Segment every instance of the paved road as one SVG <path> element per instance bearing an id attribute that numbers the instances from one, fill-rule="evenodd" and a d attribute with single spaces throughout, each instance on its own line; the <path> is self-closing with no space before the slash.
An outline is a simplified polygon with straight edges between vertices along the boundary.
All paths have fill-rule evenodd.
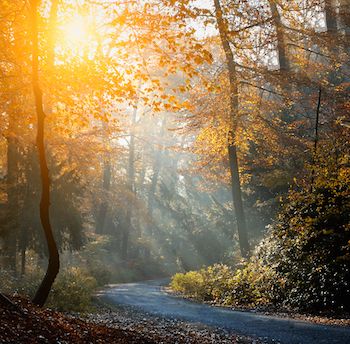
<path id="1" fill-rule="evenodd" d="M 223 328 L 238 334 L 260 337 L 266 340 L 287 344 L 350 344 L 350 327 L 345 327 L 329 326 L 312 324 L 307 322 L 262 315 L 249 312 L 235 311 L 201 304 L 189 301 L 170 295 L 163 291 L 161 285 L 165 283 L 164 281 L 153 281 L 147 282 L 112 285 L 100 293 L 100 297 L 112 304 L 116 304 L 127 305 L 137 307 L 144 311 L 152 314 L 169 318 L 174 318 Z"/>

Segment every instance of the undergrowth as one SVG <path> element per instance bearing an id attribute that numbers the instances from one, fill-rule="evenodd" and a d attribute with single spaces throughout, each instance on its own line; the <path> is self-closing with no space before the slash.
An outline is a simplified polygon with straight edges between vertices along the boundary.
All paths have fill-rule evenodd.
<path id="1" fill-rule="evenodd" d="M 212 301 L 219 304 L 248 307 L 275 306 L 306 311 L 323 311 L 342 312 L 350 310 L 349 284 L 350 280 L 349 264 L 350 260 L 350 180 L 349 155 L 341 157 L 330 154 L 324 164 L 320 161 L 312 189 L 308 183 L 300 183 L 296 189 L 290 191 L 276 221 L 271 225 L 265 238 L 256 249 L 252 258 L 239 267 L 220 264 L 199 270 L 175 274 L 172 279 L 171 287 L 176 291 L 201 301 Z"/>

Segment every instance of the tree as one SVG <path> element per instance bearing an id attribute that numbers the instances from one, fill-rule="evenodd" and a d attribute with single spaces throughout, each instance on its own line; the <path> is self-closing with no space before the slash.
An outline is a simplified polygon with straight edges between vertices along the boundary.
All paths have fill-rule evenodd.
<path id="1" fill-rule="evenodd" d="M 34 303 L 40 306 L 44 305 L 55 279 L 59 271 L 60 263 L 59 258 L 59 254 L 51 226 L 49 210 L 50 206 L 50 180 L 46 157 L 44 136 L 45 132 L 45 114 L 43 106 L 43 93 L 40 86 L 39 77 L 39 49 L 38 12 L 39 0 L 31 0 L 30 4 L 31 8 L 31 30 L 32 52 L 32 84 L 35 101 L 35 106 L 37 117 L 37 136 L 36 141 L 40 166 L 42 191 L 40 203 L 40 219 L 47 243 L 49 254 L 48 264 L 46 273 L 33 299 Z"/>
<path id="2" fill-rule="evenodd" d="M 226 65 L 228 70 L 230 93 L 230 119 L 232 127 L 228 135 L 228 150 L 231 175 L 231 183 L 234 206 L 237 220 L 237 226 L 239 237 L 240 248 L 242 257 L 247 258 L 250 256 L 250 250 L 246 225 L 246 221 L 243 207 L 241 186 L 239 172 L 237 152 L 236 139 L 237 122 L 238 112 L 238 87 L 234 57 L 228 38 L 227 31 L 227 26 L 224 20 L 220 0 L 214 0 L 216 18 L 222 45 L 226 58 Z"/>
<path id="3" fill-rule="evenodd" d="M 280 70 L 286 72 L 290 71 L 290 66 L 287 54 L 286 44 L 285 39 L 285 35 L 281 18 L 281 16 L 279 13 L 275 0 L 268 0 L 272 16 L 272 19 L 276 30 L 277 46 L 279 64 Z"/>

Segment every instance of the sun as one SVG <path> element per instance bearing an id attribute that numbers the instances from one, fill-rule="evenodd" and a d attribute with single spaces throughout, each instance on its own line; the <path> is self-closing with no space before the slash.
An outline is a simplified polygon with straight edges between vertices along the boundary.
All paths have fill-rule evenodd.
<path id="1" fill-rule="evenodd" d="M 82 12 L 74 13 L 63 13 L 60 21 L 59 21 L 55 45 L 55 49 L 58 54 L 61 54 L 65 61 L 70 58 L 74 59 L 77 58 L 88 59 L 92 60 L 94 57 L 97 51 L 101 47 L 105 40 L 105 32 L 101 24 L 101 12 L 97 11 L 94 14 Z"/>
<path id="2" fill-rule="evenodd" d="M 78 44 L 84 44 L 88 43 L 89 39 L 89 27 L 88 18 L 82 16 L 76 15 L 68 20 L 63 26 L 63 34 L 66 41 L 70 43 L 75 45 Z"/>

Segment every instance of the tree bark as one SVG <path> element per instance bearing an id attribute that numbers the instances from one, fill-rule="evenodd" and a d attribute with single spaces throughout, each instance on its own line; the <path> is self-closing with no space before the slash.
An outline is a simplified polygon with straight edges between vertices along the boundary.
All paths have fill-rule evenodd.
<path id="1" fill-rule="evenodd" d="M 17 243 L 19 236 L 19 194 L 18 181 L 20 173 L 20 156 L 18 134 L 19 117 L 20 97 L 16 96 L 12 96 L 9 108 L 8 127 L 9 132 L 7 138 L 7 175 L 6 179 L 7 183 L 6 187 L 7 193 L 7 217 L 5 233 L 5 255 L 6 257 L 5 266 L 16 274 Z M 15 73 L 21 75 L 22 71 L 20 67 L 21 63 L 19 59 L 21 48 L 23 48 L 20 43 L 21 30 L 17 25 L 13 25 L 13 52 L 15 57 Z M 11 88 L 11 84 L 4 83 L 7 87 Z"/>
<path id="2" fill-rule="evenodd" d="M 328 32 L 331 33 L 335 34 L 337 31 L 337 20 L 335 7 L 333 3 L 333 0 L 325 0 L 325 17 L 327 29 Z"/>
<path id="3" fill-rule="evenodd" d="M 96 230 L 95 230 L 97 234 L 105 234 L 105 226 L 106 218 L 108 207 L 108 202 L 105 198 L 110 189 L 111 179 L 111 170 L 110 157 L 108 152 L 108 155 L 104 162 L 103 181 L 103 187 L 104 193 L 102 202 L 99 209 L 96 221 Z"/>
<path id="4" fill-rule="evenodd" d="M 122 239 L 121 248 L 121 254 L 122 258 L 126 260 L 128 257 L 128 250 L 130 233 L 132 228 L 132 211 L 133 203 L 132 199 L 135 194 L 135 136 L 134 132 L 136 124 L 136 120 L 138 107 L 138 99 L 137 101 L 132 115 L 132 119 L 130 133 L 129 154 L 128 165 L 127 188 L 129 193 L 128 198 L 126 213 L 125 224 L 123 227 Z"/>
<path id="5" fill-rule="evenodd" d="M 347 53 L 350 46 L 350 5 L 349 0 L 340 0 L 339 15 L 339 29 L 343 30 L 344 34 L 344 41 L 343 45 Z"/>
<path id="6" fill-rule="evenodd" d="M 18 170 L 18 156 L 17 143 L 14 135 L 14 118 L 10 113 L 9 124 L 10 135 L 7 139 L 7 204 L 7 226 L 4 239 L 5 241 L 5 245 L 6 267 L 15 273 L 16 273 L 16 263 L 17 243 L 18 229 L 19 231 L 18 220 L 18 192 L 17 188 Z"/>
<path id="7" fill-rule="evenodd" d="M 280 69 L 282 71 L 290 71 L 290 67 L 286 46 L 285 39 L 285 35 L 283 27 L 283 25 L 275 0 L 269 0 L 269 4 L 271 12 L 273 18 L 273 22 L 276 30 L 277 45 L 278 57 Z"/>
<path id="8" fill-rule="evenodd" d="M 23 277 L 26 273 L 26 250 L 23 246 L 23 248 L 21 248 L 21 276 Z"/>
<path id="9" fill-rule="evenodd" d="M 38 33 L 38 12 L 39 0 L 31 0 L 31 18 L 32 30 L 31 34 L 32 46 L 32 85 L 35 102 L 35 106 L 37 118 L 37 134 L 36 141 L 38 153 L 41 176 L 41 183 L 42 189 L 40 205 L 40 219 L 47 243 L 49 255 L 49 259 L 46 273 L 33 299 L 33 303 L 42 306 L 45 304 L 53 283 L 59 271 L 60 262 L 59 261 L 59 254 L 51 226 L 49 213 L 50 203 L 50 183 L 49 172 L 47 164 L 44 139 L 44 135 L 45 113 L 43 107 L 43 96 L 39 81 L 39 56 Z"/>
<path id="10" fill-rule="evenodd" d="M 246 223 L 242 199 L 242 195 L 240 181 L 239 168 L 237 154 L 236 137 L 238 106 L 238 91 L 236 73 L 236 67 L 233 54 L 227 35 L 226 23 L 224 21 L 220 0 L 214 0 L 215 11 L 216 19 L 223 49 L 225 53 L 227 67 L 228 69 L 230 89 L 230 113 L 231 129 L 228 136 L 228 153 L 230 165 L 231 179 L 231 183 L 234 207 L 236 216 L 240 250 L 243 258 L 248 258 L 250 255 L 250 249 L 247 232 Z"/>

